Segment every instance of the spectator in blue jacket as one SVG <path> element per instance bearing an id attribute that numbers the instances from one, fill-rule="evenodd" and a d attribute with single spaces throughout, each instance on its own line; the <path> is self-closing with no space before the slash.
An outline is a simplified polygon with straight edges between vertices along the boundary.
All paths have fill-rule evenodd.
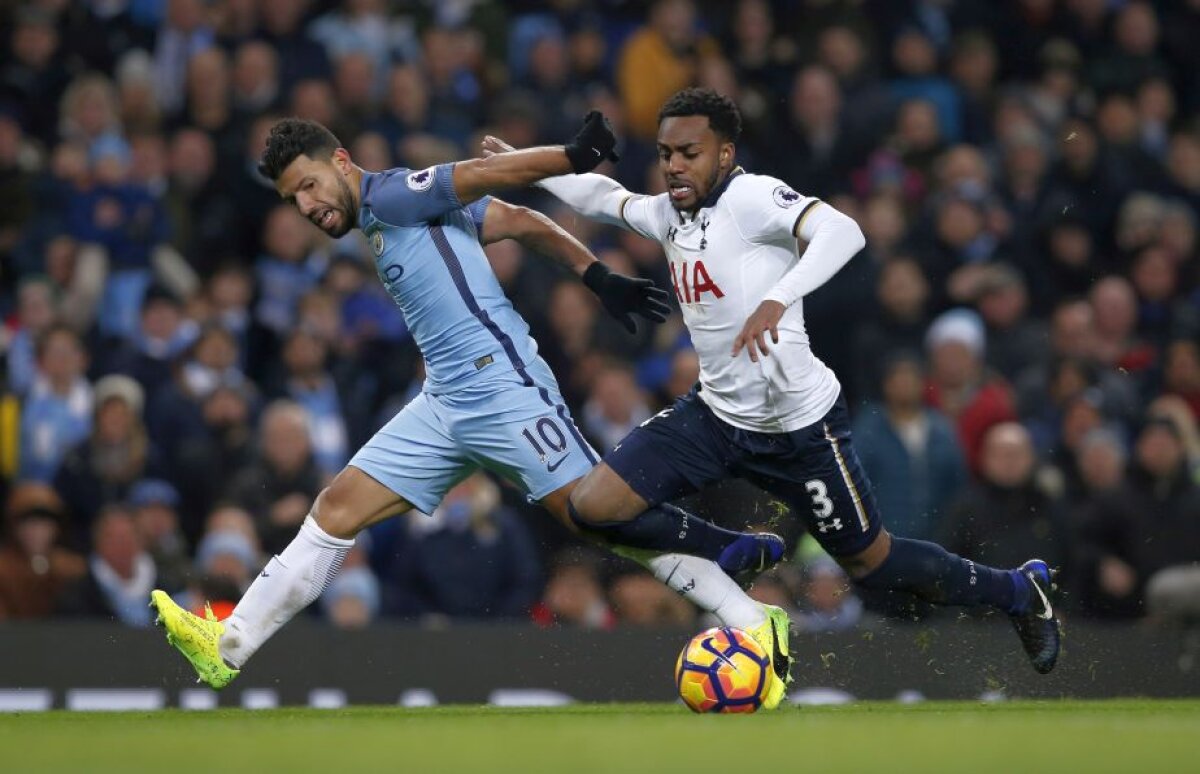
<path id="1" fill-rule="evenodd" d="M 49 482 L 53 479 L 65 454 L 89 435 L 92 422 L 92 388 L 85 376 L 87 357 L 77 334 L 65 325 L 53 325 L 41 335 L 36 344 L 37 364 L 34 381 L 22 409 L 20 429 L 19 474 L 20 479 Z"/>
<path id="2" fill-rule="evenodd" d="M 525 619 L 540 595 L 542 575 L 537 553 L 526 526 L 517 516 L 500 505 L 500 489 L 481 472 L 464 480 L 447 494 L 440 507 L 428 516 L 414 510 L 405 518 L 388 520 L 372 530 L 373 562 L 383 586 L 383 605 L 385 614 L 411 618 L 447 617 Z"/>
<path id="3" fill-rule="evenodd" d="M 893 357 L 885 366 L 882 404 L 872 404 L 862 411 L 854 423 L 853 432 L 861 461 L 875 487 L 875 495 L 882 512 L 887 515 L 889 532 L 909 538 L 928 539 L 934 534 L 945 507 L 956 497 L 966 480 L 965 462 L 954 429 L 944 415 L 923 406 L 924 369 L 917 355 L 904 353 Z"/>

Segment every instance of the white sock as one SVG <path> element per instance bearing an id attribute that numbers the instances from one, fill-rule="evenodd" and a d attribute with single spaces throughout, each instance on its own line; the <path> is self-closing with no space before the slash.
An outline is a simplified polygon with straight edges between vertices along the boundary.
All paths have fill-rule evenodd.
<path id="1" fill-rule="evenodd" d="M 749 629 L 760 625 L 767 620 L 763 607 L 749 596 L 713 561 L 686 554 L 661 554 L 623 547 L 614 547 L 615 552 L 640 563 L 652 572 L 654 576 L 701 609 L 715 616 L 723 625 L 743 629 Z"/>
<path id="2" fill-rule="evenodd" d="M 240 669 L 265 641 L 300 611 L 318 598 L 339 570 L 354 541 L 334 537 L 325 532 L 310 514 L 303 523 L 296 537 L 281 553 L 273 557 L 236 606 L 231 616 L 223 622 L 226 628 L 219 645 L 222 658 L 231 666 Z"/>

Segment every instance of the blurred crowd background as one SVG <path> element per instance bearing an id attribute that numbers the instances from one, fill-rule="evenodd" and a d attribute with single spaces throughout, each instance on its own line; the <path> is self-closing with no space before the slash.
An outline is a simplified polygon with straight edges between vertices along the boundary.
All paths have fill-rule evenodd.
<path id="1" fill-rule="evenodd" d="M 4 352 L 0 437 L 4 498 L 0 620 L 77 615 L 148 625 L 147 592 L 156 585 L 228 611 L 270 555 L 290 540 L 318 491 L 361 443 L 420 389 L 423 365 L 357 234 L 331 242 L 283 203 L 255 168 L 271 123 L 290 114 L 325 122 L 365 169 L 418 168 L 476 155 L 485 131 L 519 146 L 566 141 L 589 108 L 603 109 L 623 138 L 621 162 L 601 168 L 634 191 L 661 192 L 653 146 L 658 106 L 679 87 L 704 84 L 736 99 L 746 123 L 737 158 L 749 171 L 774 175 L 854 216 L 868 236 L 867 248 L 803 305 L 815 353 L 837 370 L 855 416 L 855 440 L 890 529 L 1004 567 L 1038 555 L 1058 565 L 1068 615 L 1116 619 L 1154 618 L 1199 604 L 1200 516 L 1200 297 L 1196 227 L 1200 208 L 1200 3 L 1109 0 L 660 0 L 511 0 L 10 0 L 0 3 L 0 348 Z M 401 515 L 366 534 L 312 614 L 351 628 L 378 619 L 500 619 L 592 627 L 696 623 L 694 609 L 638 570 L 581 545 L 512 488 L 480 474 L 458 486 L 435 513 Z M 497 276 L 532 329 L 585 435 L 602 451 L 697 381 L 697 364 L 679 317 L 627 337 L 575 278 L 511 242 L 487 248 Z M 785 507 L 734 481 L 686 503 L 721 524 L 771 526 L 795 545 L 795 558 L 756 586 L 754 594 L 795 610 L 804 628 L 817 631 L 869 625 L 875 611 L 928 615 L 902 600 L 856 598 L 839 568 L 804 537 Z M 616 269 L 670 284 L 658 244 L 578 220 L 535 191 L 512 191 L 509 200 L 544 209 Z"/>

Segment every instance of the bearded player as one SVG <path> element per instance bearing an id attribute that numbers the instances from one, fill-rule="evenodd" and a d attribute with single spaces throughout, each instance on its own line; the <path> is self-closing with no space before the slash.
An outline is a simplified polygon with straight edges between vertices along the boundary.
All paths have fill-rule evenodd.
<path id="1" fill-rule="evenodd" d="M 319 495 L 294 540 L 269 562 L 225 622 L 190 614 L 157 589 L 151 596 L 169 640 L 190 661 L 203 681 L 216 689 L 225 686 L 273 633 L 319 596 L 337 572 L 360 531 L 381 520 L 414 508 L 432 513 L 448 490 L 477 468 L 486 468 L 516 484 L 569 527 L 569 493 L 599 459 L 578 431 L 525 323 L 504 295 L 480 245 L 511 237 L 573 269 L 631 333 L 634 313 L 659 323 L 665 318 L 667 293 L 648 282 L 615 274 L 545 216 L 489 197 L 491 191 L 526 185 L 548 176 L 585 172 L 612 155 L 615 139 L 606 119 L 593 112 L 572 143 L 412 171 L 402 168 L 371 174 L 356 166 L 335 136 L 317 123 L 288 118 L 272 128 L 261 168 L 287 202 L 329 236 L 339 237 L 359 227 L 371 243 L 378 275 L 401 310 L 425 359 L 427 376 L 421 393 L 380 430 Z M 787 614 L 749 599 L 732 577 L 761 571 L 782 557 L 783 541 L 773 535 L 732 532 L 715 528 L 705 530 L 705 551 L 718 561 L 642 550 L 624 551 L 724 624 L 747 630 L 775 658 L 765 706 L 775 707 L 783 696 L 789 666 Z M 662 506 L 661 518 L 688 526 L 702 521 L 671 506 Z M 625 543 L 607 540 L 616 550 Z"/>
<path id="2" fill-rule="evenodd" d="M 669 263 L 673 288 L 701 364 L 700 382 L 693 390 L 627 436 L 572 492 L 568 508 L 580 529 L 626 545 L 713 557 L 704 532 L 712 527 L 699 520 L 682 532 L 656 506 L 728 477 L 744 477 L 801 513 L 810 532 L 860 587 L 902 591 L 939 605 L 990 606 L 1009 614 L 1034 669 L 1045 674 L 1055 667 L 1061 632 L 1051 604 L 1052 574 L 1045 562 L 1034 558 L 1016 569 L 994 569 L 951 554 L 936 544 L 889 535 L 850 437 L 848 410 L 835 374 L 811 351 L 803 319 L 802 298 L 824 284 L 866 244 L 854 220 L 817 199 L 801 195 L 777 178 L 748 173 L 735 164 L 735 145 L 742 125 L 735 103 L 711 90 L 687 89 L 670 98 L 659 112 L 658 158 L 668 191 L 656 196 L 633 195 L 614 181 L 597 173 L 550 179 L 539 184 L 582 215 L 629 230 L 661 243 Z M 490 136 L 484 143 L 485 154 L 503 154 L 512 147 Z"/>

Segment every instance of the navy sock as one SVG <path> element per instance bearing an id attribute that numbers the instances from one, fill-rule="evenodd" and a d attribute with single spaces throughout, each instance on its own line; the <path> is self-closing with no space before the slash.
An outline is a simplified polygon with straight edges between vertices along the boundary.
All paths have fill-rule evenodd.
<path id="1" fill-rule="evenodd" d="M 1030 592 L 1026 581 L 1014 570 L 1000 570 L 976 563 L 953 554 L 934 543 L 892 536 L 890 554 L 877 569 L 857 581 L 862 586 L 873 589 L 906 591 L 926 601 L 941 605 L 990 606 L 1011 614 L 1023 613 L 1028 609 Z"/>
<path id="2" fill-rule="evenodd" d="M 670 504 L 662 504 L 648 509 L 628 522 L 593 522 L 584 520 L 570 501 L 568 507 L 572 521 L 584 532 L 618 545 L 667 553 L 685 553 L 716 561 L 725 548 L 740 537 L 741 533 L 728 530 L 706 521 Z"/>

